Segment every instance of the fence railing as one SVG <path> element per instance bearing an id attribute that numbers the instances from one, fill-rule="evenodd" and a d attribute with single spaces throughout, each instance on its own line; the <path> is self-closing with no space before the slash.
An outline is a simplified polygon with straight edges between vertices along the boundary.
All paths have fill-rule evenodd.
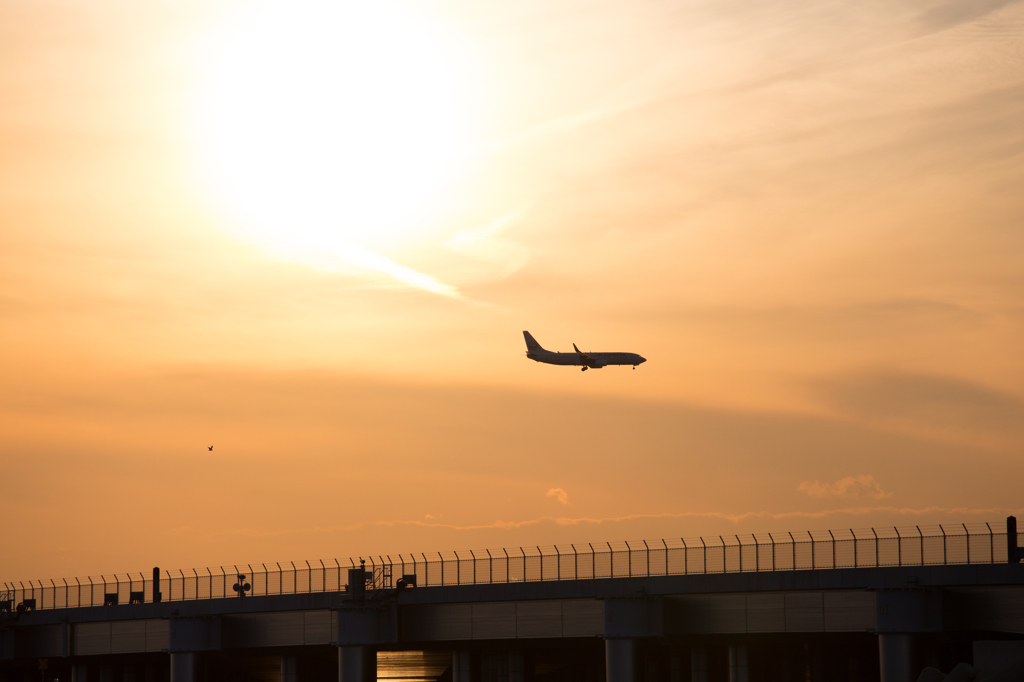
<path id="1" fill-rule="evenodd" d="M 965 524 L 952 528 L 942 526 L 877 528 L 719 536 L 616 543 L 519 547 L 511 549 L 384 555 L 341 561 L 236 565 L 161 572 L 158 601 L 237 598 L 240 587 L 247 596 L 346 591 L 347 571 L 365 562 L 368 591 L 394 588 L 397 578 L 413 576 L 417 586 L 435 586 L 698 574 L 1006 562 L 1018 540 L 1016 533 L 995 532 L 989 524 Z M 154 602 L 154 579 L 140 572 L 58 580 L 4 582 L 0 592 L 0 610 L 68 608 Z"/>

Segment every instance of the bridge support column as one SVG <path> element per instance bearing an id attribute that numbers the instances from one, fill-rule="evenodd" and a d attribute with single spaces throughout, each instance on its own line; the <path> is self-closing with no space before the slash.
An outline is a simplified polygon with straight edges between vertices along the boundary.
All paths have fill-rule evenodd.
<path id="1" fill-rule="evenodd" d="M 467 650 L 456 650 L 452 652 L 452 670 L 453 674 L 452 678 L 453 682 L 471 682 L 471 652 Z"/>
<path id="2" fill-rule="evenodd" d="M 606 676 L 606 682 L 636 682 L 636 672 L 637 662 L 636 658 L 637 640 L 628 638 L 607 638 L 605 642 Z"/>
<path id="3" fill-rule="evenodd" d="M 729 682 L 749 682 L 749 670 L 747 656 L 747 647 L 743 644 L 729 645 L 728 658 Z"/>
<path id="4" fill-rule="evenodd" d="M 879 645 L 880 677 L 881 682 L 914 682 L 915 678 L 913 671 L 913 640 L 910 634 L 878 634 Z"/>
<path id="5" fill-rule="evenodd" d="M 691 648 L 691 678 L 692 682 L 708 682 L 708 675 L 707 652 L 706 647 L 695 646 Z"/>
<path id="6" fill-rule="evenodd" d="M 298 660 L 296 656 L 281 656 L 280 660 L 281 674 L 281 682 L 298 682 Z"/>
<path id="7" fill-rule="evenodd" d="M 685 679 L 684 674 L 684 660 L 681 654 L 677 651 L 673 651 L 670 653 L 669 664 L 669 671 L 668 682 L 681 682 Z"/>
<path id="8" fill-rule="evenodd" d="M 170 655 L 170 682 L 196 682 L 197 654 L 193 652 L 172 652 Z"/>
<path id="9" fill-rule="evenodd" d="M 339 646 L 338 650 L 339 654 L 339 682 L 376 682 L 376 652 L 368 646 Z"/>

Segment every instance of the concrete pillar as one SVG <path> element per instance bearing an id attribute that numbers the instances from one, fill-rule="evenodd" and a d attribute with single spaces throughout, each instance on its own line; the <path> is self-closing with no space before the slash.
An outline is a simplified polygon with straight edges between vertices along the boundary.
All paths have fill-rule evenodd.
<path id="1" fill-rule="evenodd" d="M 663 681 L 665 677 L 661 660 L 657 653 L 650 647 L 645 647 L 643 659 L 644 661 L 642 681 L 646 682 Z"/>
<path id="2" fill-rule="evenodd" d="M 281 682 L 298 682 L 297 660 L 297 656 L 280 656 Z"/>
<path id="3" fill-rule="evenodd" d="M 744 645 L 730 645 L 728 652 L 728 660 L 729 682 L 749 682 L 749 672 L 747 656 L 747 647 Z"/>
<path id="4" fill-rule="evenodd" d="M 682 655 L 677 651 L 671 651 L 669 659 L 669 682 L 684 682 L 684 663 Z"/>
<path id="5" fill-rule="evenodd" d="M 170 655 L 170 682 L 196 682 L 197 654 L 193 652 L 172 652 Z"/>
<path id="6" fill-rule="evenodd" d="M 636 639 L 618 638 L 607 638 L 605 642 L 606 674 L 606 682 L 636 682 L 636 655 L 637 643 Z"/>
<path id="7" fill-rule="evenodd" d="M 692 682 L 708 682 L 709 679 L 708 674 L 707 651 L 705 647 L 699 647 L 695 646 L 691 648 L 691 678 Z"/>
<path id="8" fill-rule="evenodd" d="M 511 650 L 509 654 L 508 662 L 509 666 L 509 682 L 524 682 L 525 678 L 525 664 L 523 652 L 516 650 Z"/>
<path id="9" fill-rule="evenodd" d="M 879 643 L 880 677 L 881 682 L 914 682 L 916 677 L 913 671 L 913 646 L 912 636 L 908 634 L 878 634 Z"/>
<path id="10" fill-rule="evenodd" d="M 339 654 L 339 682 L 376 682 L 376 652 L 368 647 L 362 646 L 339 646 L 338 650 Z"/>
<path id="11" fill-rule="evenodd" d="M 452 666 L 453 676 L 452 678 L 453 682 L 471 682 L 471 653 L 467 650 L 455 650 L 453 653 L 453 661 Z"/>

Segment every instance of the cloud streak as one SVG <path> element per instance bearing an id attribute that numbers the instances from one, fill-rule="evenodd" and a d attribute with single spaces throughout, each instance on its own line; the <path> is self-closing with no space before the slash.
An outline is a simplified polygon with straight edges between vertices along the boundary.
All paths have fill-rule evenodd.
<path id="1" fill-rule="evenodd" d="M 999 507 L 979 508 L 930 506 L 921 508 L 889 506 L 864 506 L 814 511 L 773 512 L 764 510 L 732 513 L 728 512 L 672 512 L 648 514 L 633 514 L 604 517 L 571 517 L 546 515 L 518 521 L 506 521 L 498 519 L 490 523 L 468 524 L 441 523 L 416 520 L 383 520 L 338 526 L 318 526 L 300 529 L 285 529 L 274 531 L 260 531 L 249 528 L 210 534 L 217 537 L 238 536 L 262 538 L 300 534 L 312 534 L 360 530 L 368 528 L 391 528 L 404 526 L 461 531 L 502 530 L 515 530 L 549 523 L 561 526 L 595 526 L 640 520 L 671 519 L 715 519 L 738 523 L 754 519 L 771 520 L 805 519 L 812 520 L 845 515 L 862 516 L 873 514 L 889 514 L 907 517 L 916 517 L 938 514 L 959 514 L 971 516 L 995 515 L 1000 516 L 1024 513 L 1024 508 L 1005 508 Z M 182 528 L 173 532 L 194 534 L 193 528 Z"/>
<path id="2" fill-rule="evenodd" d="M 863 496 L 878 499 L 883 499 L 891 496 L 891 493 L 886 493 L 872 475 L 862 475 L 855 477 L 845 477 L 831 484 L 822 482 L 817 480 L 800 482 L 797 490 L 813 498 L 821 499 L 834 498 L 858 498 Z"/>
<path id="3" fill-rule="evenodd" d="M 572 506 L 568 499 L 568 494 L 563 488 L 552 488 L 547 491 L 546 496 L 556 498 L 561 505 Z"/>
<path id="4" fill-rule="evenodd" d="M 451 298 L 463 300 L 464 298 L 457 288 L 443 283 L 433 277 L 397 263 L 382 255 L 352 244 L 345 244 L 334 247 L 333 251 L 346 262 L 359 268 L 384 274 L 401 283 L 432 293 Z"/>

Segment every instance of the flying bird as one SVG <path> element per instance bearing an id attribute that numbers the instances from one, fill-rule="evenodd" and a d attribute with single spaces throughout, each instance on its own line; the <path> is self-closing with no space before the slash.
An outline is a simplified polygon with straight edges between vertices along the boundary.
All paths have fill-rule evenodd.
<path id="1" fill-rule="evenodd" d="M 211 451 L 213 450 L 213 446 L 211 445 L 212 446 L 208 446 L 208 450 Z"/>

